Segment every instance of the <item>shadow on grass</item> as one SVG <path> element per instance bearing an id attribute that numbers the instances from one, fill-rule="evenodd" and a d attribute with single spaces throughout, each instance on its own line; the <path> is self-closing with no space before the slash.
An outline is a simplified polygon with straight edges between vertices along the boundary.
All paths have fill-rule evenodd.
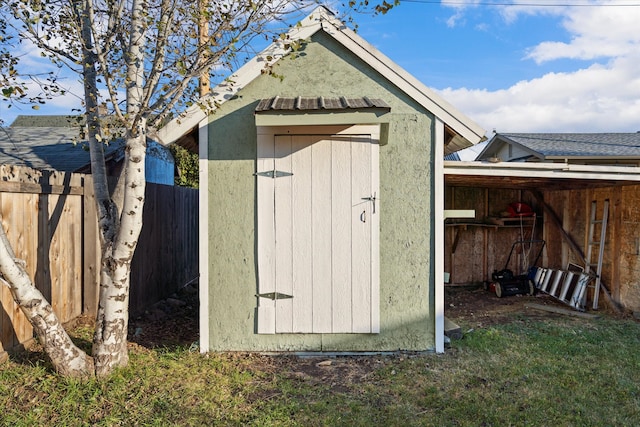
<path id="1" fill-rule="evenodd" d="M 136 345 L 150 350 L 171 351 L 196 346 L 199 338 L 198 331 L 199 324 L 197 283 L 183 288 L 171 297 L 154 304 L 142 313 L 130 315 L 128 333 L 129 351 L 136 351 Z M 14 363 L 29 366 L 40 366 L 50 372 L 55 371 L 41 344 L 35 339 L 25 347 L 18 347 L 9 352 L 9 359 Z M 95 319 L 86 316 L 82 316 L 64 325 L 75 345 L 81 350 L 91 355 L 93 335 L 95 328 Z"/>
<path id="2" fill-rule="evenodd" d="M 35 337 L 34 340 L 25 346 L 19 346 L 9 351 L 9 360 L 16 364 L 27 366 L 39 366 L 54 374 L 55 370 L 48 356 L 45 352 L 43 347 Z M 69 330 L 71 341 L 81 350 L 91 355 L 92 341 L 83 337 L 78 336 L 74 328 Z"/>

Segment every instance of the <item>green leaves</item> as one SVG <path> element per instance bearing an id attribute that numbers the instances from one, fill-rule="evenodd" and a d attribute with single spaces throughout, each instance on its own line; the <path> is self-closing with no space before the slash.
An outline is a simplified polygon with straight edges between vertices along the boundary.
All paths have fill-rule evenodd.
<path id="1" fill-rule="evenodd" d="M 389 12 L 393 7 L 401 5 L 399 0 L 394 0 L 393 3 L 389 3 L 385 0 L 380 4 L 376 6 L 375 5 L 375 9 L 376 13 L 383 14 L 383 15 Z"/>

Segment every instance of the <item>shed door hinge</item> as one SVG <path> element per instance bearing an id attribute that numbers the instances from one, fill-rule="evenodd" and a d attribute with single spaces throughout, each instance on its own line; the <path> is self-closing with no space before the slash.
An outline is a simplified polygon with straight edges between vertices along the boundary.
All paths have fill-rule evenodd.
<path id="1" fill-rule="evenodd" d="M 293 296 L 277 292 L 270 292 L 272 293 L 267 293 L 259 294 L 256 296 L 263 298 L 272 299 L 270 300 L 286 299 L 293 298 Z"/>
<path id="2" fill-rule="evenodd" d="M 255 176 L 263 176 L 273 178 L 284 177 L 293 175 L 293 173 L 289 172 L 282 171 L 276 170 L 272 170 L 274 171 L 267 171 L 254 173 Z"/>

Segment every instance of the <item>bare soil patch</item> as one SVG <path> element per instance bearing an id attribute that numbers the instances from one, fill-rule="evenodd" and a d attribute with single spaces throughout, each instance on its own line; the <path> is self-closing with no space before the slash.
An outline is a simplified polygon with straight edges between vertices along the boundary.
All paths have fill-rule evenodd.
<path id="1" fill-rule="evenodd" d="M 532 296 L 528 295 L 516 295 L 499 298 L 494 293 L 484 289 L 482 284 L 476 285 L 454 286 L 445 286 L 445 316 L 459 325 L 474 328 L 482 328 L 511 322 L 525 318 L 532 319 L 557 319 L 566 318 L 566 315 L 543 311 L 527 307 L 528 304 L 534 304 L 565 309 L 570 311 L 575 310 L 550 295 L 539 292 Z M 587 312 L 604 316 L 613 316 L 624 317 L 605 306 L 603 301 L 599 310 Z"/>
<path id="2" fill-rule="evenodd" d="M 516 295 L 499 298 L 493 293 L 484 289 L 483 285 L 470 285 L 466 286 L 445 286 L 445 315 L 454 322 L 476 328 L 486 327 L 498 324 L 508 323 L 521 316 L 541 318 L 554 318 L 562 315 L 526 308 L 526 303 L 534 303 L 546 305 L 563 306 L 560 302 L 555 301 L 552 297 L 539 293 L 533 296 L 527 295 Z"/>
<path id="3" fill-rule="evenodd" d="M 193 283 L 184 287 L 168 298 L 158 302 L 141 313 L 132 314 L 129 324 L 129 343 L 150 349 L 162 347 L 178 347 L 191 346 L 198 347 L 199 333 L 199 316 L 198 283 Z"/>

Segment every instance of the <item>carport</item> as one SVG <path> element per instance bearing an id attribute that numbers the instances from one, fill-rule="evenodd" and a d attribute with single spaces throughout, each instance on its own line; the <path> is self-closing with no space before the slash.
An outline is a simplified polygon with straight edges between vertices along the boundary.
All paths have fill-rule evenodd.
<path id="1" fill-rule="evenodd" d="M 542 239 L 547 242 L 539 264 L 547 268 L 564 269 L 570 264 L 584 266 L 592 206 L 596 202 L 597 217 L 601 216 L 605 200 L 609 200 L 608 217 L 601 278 L 604 289 L 600 294 L 601 305 L 606 304 L 609 298 L 617 305 L 631 311 L 640 311 L 640 168 L 633 166 L 615 166 L 579 165 L 563 163 L 516 163 L 466 162 L 444 161 L 444 209 L 449 210 L 475 210 L 475 218 L 449 218 L 444 225 L 444 271 L 449 273 L 449 286 L 485 282 L 493 271 L 502 269 L 513 243 L 523 237 Z M 508 206 L 514 202 L 528 204 L 536 214 L 533 218 L 505 217 Z M 593 300 L 593 290 L 589 289 L 587 300 Z"/>

